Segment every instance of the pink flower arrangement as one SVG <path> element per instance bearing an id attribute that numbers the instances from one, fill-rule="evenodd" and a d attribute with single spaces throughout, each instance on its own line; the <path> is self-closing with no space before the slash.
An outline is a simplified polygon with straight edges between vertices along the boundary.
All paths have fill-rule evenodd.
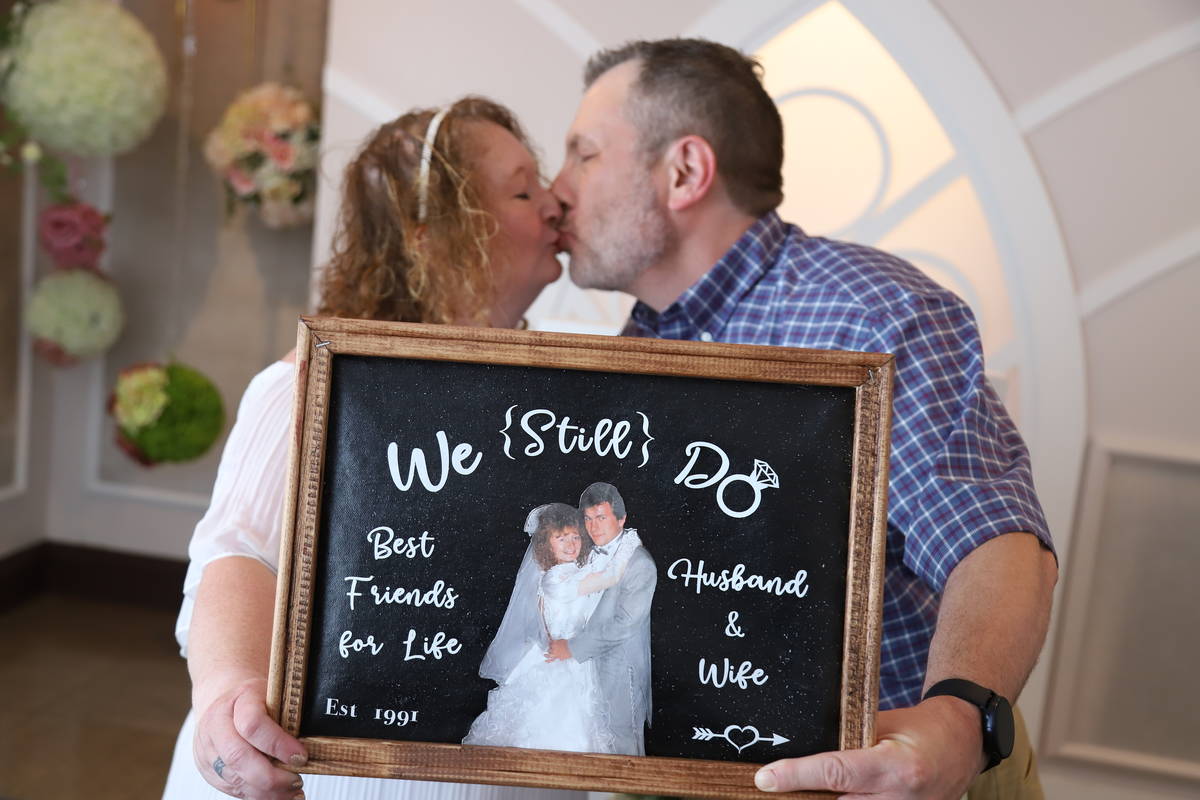
<path id="1" fill-rule="evenodd" d="M 64 268 L 81 268 L 97 270 L 99 259 L 106 247 L 104 235 L 109 219 L 90 204 L 74 201 L 46 207 L 39 217 L 39 240 L 57 266 Z"/>
<path id="2" fill-rule="evenodd" d="M 220 124 L 206 137 L 205 156 L 223 182 L 228 210 L 232 211 L 240 205 L 256 208 L 264 224 L 274 228 L 298 226 L 312 219 L 319 137 L 319 128 L 312 109 L 297 89 L 266 82 L 243 93 L 227 109 Z"/>

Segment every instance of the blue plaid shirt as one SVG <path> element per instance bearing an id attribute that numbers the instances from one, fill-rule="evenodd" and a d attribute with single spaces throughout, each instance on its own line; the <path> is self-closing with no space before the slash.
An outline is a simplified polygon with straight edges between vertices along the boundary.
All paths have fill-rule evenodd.
<path id="1" fill-rule="evenodd" d="M 1022 530 L 1037 535 L 1047 548 L 1053 548 L 1032 479 L 1029 457 L 1020 435 L 986 379 L 980 337 L 971 311 L 961 300 L 903 260 L 871 248 L 808 236 L 771 212 L 757 220 L 712 269 L 660 314 L 639 301 L 634 308 L 624 334 L 648 337 L 889 353 L 896 357 L 890 472 L 880 706 L 884 709 L 910 706 L 919 702 L 942 590 L 951 571 L 973 548 L 998 535 Z"/>

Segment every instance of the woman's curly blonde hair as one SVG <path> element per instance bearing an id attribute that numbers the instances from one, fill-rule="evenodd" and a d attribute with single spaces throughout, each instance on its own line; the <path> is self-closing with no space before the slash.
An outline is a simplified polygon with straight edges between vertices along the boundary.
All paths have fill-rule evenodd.
<path id="1" fill-rule="evenodd" d="M 487 324 L 495 290 L 487 245 L 496 232 L 495 219 L 483 208 L 475 164 L 478 153 L 469 131 L 473 122 L 487 121 L 502 126 L 528 148 L 528 141 L 514 115 L 506 108 L 484 97 L 468 96 L 453 103 L 435 134 L 427 186 L 426 219 L 418 220 L 418 177 L 425 133 L 437 109 L 415 110 L 379 127 L 346 169 L 342 204 L 332 257 L 322 276 L 322 298 L 318 313 L 331 316 L 416 322 Z"/>

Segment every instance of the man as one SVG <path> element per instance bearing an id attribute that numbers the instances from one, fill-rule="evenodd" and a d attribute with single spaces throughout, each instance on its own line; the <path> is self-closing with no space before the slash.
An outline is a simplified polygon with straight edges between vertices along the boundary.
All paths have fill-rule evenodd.
<path id="1" fill-rule="evenodd" d="M 546 660 L 573 658 L 580 662 L 595 660 L 601 690 L 608 703 L 608 713 L 618 754 L 644 755 L 644 725 L 650 723 L 650 607 L 658 578 L 654 562 L 643 545 L 634 552 L 619 583 L 604 592 L 595 610 L 581 631 L 570 640 L 552 640 Z M 587 487 L 580 498 L 579 507 L 593 545 L 589 563 L 600 567 L 616 549 L 625 533 L 626 510 L 624 500 L 612 484 L 598 482 Z"/>
<path id="2" fill-rule="evenodd" d="M 1017 697 L 1045 637 L 1057 568 L 1023 444 L 984 376 L 978 332 L 968 308 L 909 264 L 870 248 L 809 237 L 774 214 L 782 196 L 782 127 L 778 112 L 759 82 L 758 65 L 733 49 L 695 39 L 635 43 L 596 55 L 585 70 L 586 92 L 568 135 L 566 161 L 552 188 L 565 207 L 561 241 L 571 255 L 571 278 L 583 287 L 627 290 L 638 298 L 625 332 L 630 335 L 894 353 L 896 359 L 878 745 L 864 750 L 820 754 L 768 764 L 755 776 L 759 788 L 770 791 L 818 789 L 883 797 L 959 798 L 981 771 L 1007 754 L 1002 728 L 1007 721 L 1002 697 Z M 980 780 L 1002 785 L 1002 796 L 1041 797 L 1027 741 L 1017 755 Z"/>

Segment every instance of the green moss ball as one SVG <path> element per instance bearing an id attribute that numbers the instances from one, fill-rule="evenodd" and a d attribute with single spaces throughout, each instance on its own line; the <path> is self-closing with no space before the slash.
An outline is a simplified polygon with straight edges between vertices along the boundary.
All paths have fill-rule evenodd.
<path id="1" fill-rule="evenodd" d="M 224 424 L 224 409 L 220 394 L 214 384 L 200 372 L 178 363 L 167 364 L 168 381 L 165 389 L 168 399 L 166 406 L 156 421 L 134 433 L 126 429 L 121 430 L 150 462 L 178 462 L 192 460 L 204 454 L 221 434 Z"/>

